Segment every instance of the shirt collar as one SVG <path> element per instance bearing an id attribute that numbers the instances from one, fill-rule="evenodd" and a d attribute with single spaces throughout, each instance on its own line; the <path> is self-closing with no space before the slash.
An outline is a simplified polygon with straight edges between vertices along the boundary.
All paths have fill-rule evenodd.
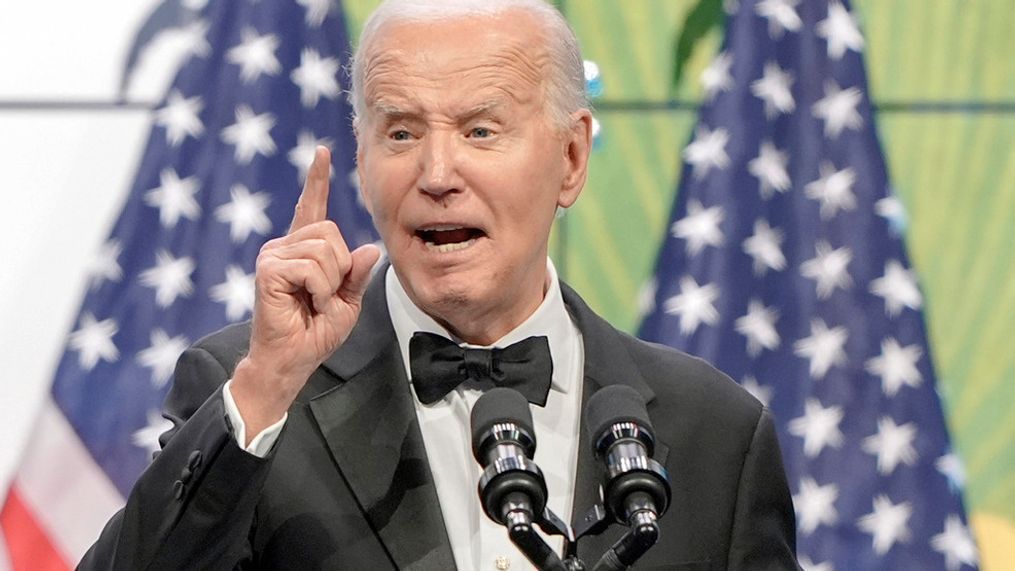
<path id="1" fill-rule="evenodd" d="M 573 364 L 569 349 L 573 346 L 577 332 L 565 307 L 556 270 L 551 260 L 547 257 L 547 279 L 548 285 L 543 301 L 525 321 L 492 344 L 484 347 L 505 347 L 531 336 L 546 336 L 553 364 L 551 384 L 552 389 L 566 394 L 570 389 L 572 375 L 568 374 L 567 368 Z M 420 331 L 438 334 L 453 340 L 463 346 L 478 347 L 461 341 L 419 308 L 409 298 L 392 267 L 389 267 L 384 280 L 389 313 L 403 359 L 407 378 L 411 378 L 409 354 L 409 341 L 413 333 Z"/>

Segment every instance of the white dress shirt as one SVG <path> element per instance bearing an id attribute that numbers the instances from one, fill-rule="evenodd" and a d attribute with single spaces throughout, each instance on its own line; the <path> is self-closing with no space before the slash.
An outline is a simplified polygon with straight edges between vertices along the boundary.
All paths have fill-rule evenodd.
<path id="1" fill-rule="evenodd" d="M 449 539 L 457 566 L 462 570 L 514 570 L 535 569 L 510 541 L 506 528 L 485 517 L 478 494 L 478 483 L 482 470 L 471 454 L 470 410 L 482 392 L 463 384 L 435 403 L 426 406 L 414 399 L 415 408 Z M 563 520 L 570 522 L 576 473 L 584 356 L 581 334 L 567 312 L 554 266 L 548 258 L 546 292 L 543 302 L 527 320 L 488 347 L 504 347 L 532 336 L 547 336 L 553 366 L 551 386 L 545 407 L 530 405 L 537 439 L 537 448 L 534 460 L 543 472 L 548 490 L 548 507 Z M 471 348 L 476 346 L 463 343 L 412 303 L 390 266 L 384 279 L 388 309 L 401 352 L 407 378 L 411 378 L 408 341 L 416 331 L 439 334 Z M 284 425 L 285 417 L 252 440 L 246 451 L 261 456 L 267 454 Z M 226 383 L 223 393 L 226 409 L 241 447 L 245 436 L 244 424 Z M 562 548 L 562 538 L 545 538 L 558 554 Z"/>
<path id="2" fill-rule="evenodd" d="M 471 408 L 482 393 L 463 384 L 439 401 L 427 406 L 414 399 L 416 410 L 450 541 L 458 568 L 464 570 L 534 569 L 509 540 L 506 528 L 490 520 L 483 512 L 478 493 L 478 484 L 482 469 L 472 456 L 470 418 Z M 504 347 L 532 336 L 546 335 L 553 364 L 551 387 L 545 407 L 531 406 L 537 441 L 535 461 L 544 474 L 548 490 L 548 507 L 565 521 L 570 521 L 576 470 L 584 356 L 581 334 L 566 311 L 555 269 L 548 258 L 546 294 L 543 301 L 530 318 L 488 347 Z M 461 342 L 411 302 L 393 271 L 390 267 L 385 280 L 389 311 L 405 364 L 407 377 L 411 377 L 409 366 L 409 341 L 413 333 L 421 331 L 439 334 Z M 551 544 L 559 554 L 563 541 L 555 537 Z"/>

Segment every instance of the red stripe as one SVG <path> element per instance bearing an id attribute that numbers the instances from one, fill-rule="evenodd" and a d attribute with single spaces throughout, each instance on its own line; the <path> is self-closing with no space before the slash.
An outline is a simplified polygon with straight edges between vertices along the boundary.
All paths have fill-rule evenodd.
<path id="1" fill-rule="evenodd" d="M 0 511 L 0 523 L 7 546 L 8 555 L 14 571 L 66 571 L 71 568 L 64 560 L 47 535 L 38 525 L 32 513 L 19 496 L 16 486 L 11 486 L 5 503 Z"/>

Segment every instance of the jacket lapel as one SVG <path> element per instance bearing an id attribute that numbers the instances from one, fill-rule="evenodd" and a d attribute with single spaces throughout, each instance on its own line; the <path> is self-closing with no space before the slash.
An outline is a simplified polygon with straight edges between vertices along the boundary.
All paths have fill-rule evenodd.
<path id="1" fill-rule="evenodd" d="M 582 401 L 582 414 L 584 414 L 588 400 L 595 392 L 607 386 L 619 384 L 630 386 L 639 392 L 650 406 L 655 397 L 654 393 L 641 375 L 638 367 L 627 350 L 624 334 L 619 332 L 591 310 L 574 290 L 561 282 L 563 298 L 569 312 L 582 334 L 585 356 Z M 592 449 L 592 443 L 583 415 L 581 423 L 572 519 L 572 525 L 576 528 L 581 527 L 581 521 L 595 504 L 602 501 L 600 485 L 602 481 L 603 470 Z M 666 446 L 657 440 L 656 460 L 665 454 Z"/>
<path id="2" fill-rule="evenodd" d="M 400 352 L 387 310 L 384 283 L 386 268 L 381 267 L 367 290 L 358 324 L 348 339 L 323 365 L 344 382 L 314 398 L 310 403 L 311 411 L 326 441 L 333 458 L 366 517 L 384 545 L 394 565 L 400 569 L 454 569 L 455 565 L 427 458 Z"/>
<path id="3" fill-rule="evenodd" d="M 393 564 L 400 569 L 455 569 L 455 564 L 417 420 L 408 381 L 387 308 L 384 285 L 385 267 L 379 268 L 364 298 L 359 322 L 347 341 L 322 365 L 344 382 L 310 400 L 310 408 L 337 466 L 364 513 L 390 555 Z M 593 312 L 571 288 L 561 282 L 565 305 L 583 335 L 585 357 L 582 411 L 592 393 L 612 384 L 625 384 L 638 390 L 649 404 L 655 395 L 641 376 L 618 331 Z M 574 527 L 601 498 L 600 486 L 602 470 L 594 455 L 583 418 L 580 439 L 572 519 Z M 657 442 L 656 458 L 665 453 L 665 444 Z"/>

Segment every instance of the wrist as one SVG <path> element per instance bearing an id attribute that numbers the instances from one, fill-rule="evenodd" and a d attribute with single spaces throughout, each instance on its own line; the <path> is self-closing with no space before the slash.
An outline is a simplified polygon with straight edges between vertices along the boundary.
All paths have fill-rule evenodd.
<path id="1" fill-rule="evenodd" d="M 281 420 L 294 400 L 298 390 L 286 390 L 289 384 L 266 368 L 245 357 L 237 365 L 229 390 L 246 427 L 246 435 L 248 440 L 270 426 Z"/>

